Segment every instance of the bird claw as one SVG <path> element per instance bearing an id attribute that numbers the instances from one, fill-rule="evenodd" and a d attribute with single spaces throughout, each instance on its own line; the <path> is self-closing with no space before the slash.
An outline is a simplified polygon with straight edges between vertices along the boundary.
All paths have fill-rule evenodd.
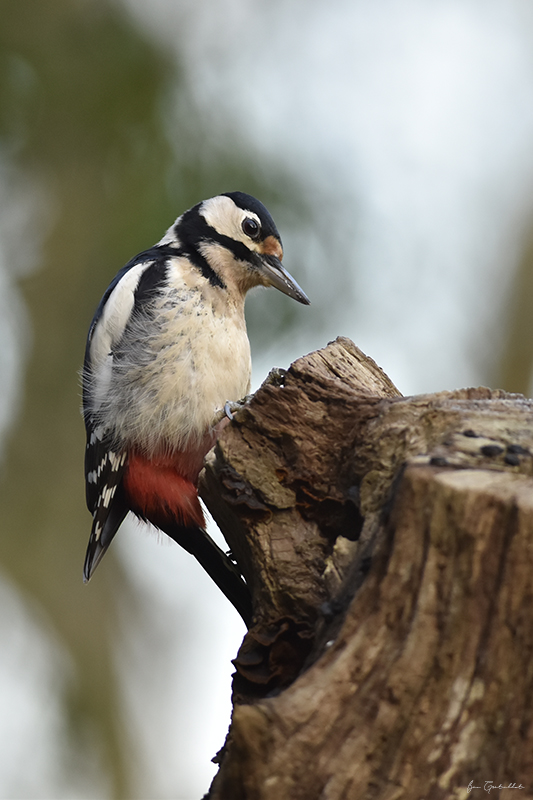
<path id="1" fill-rule="evenodd" d="M 251 395 L 247 395 L 239 401 L 227 401 L 223 407 L 217 411 L 214 417 L 212 425 L 215 426 L 225 418 L 232 422 L 234 418 L 234 413 L 244 407 L 251 397 Z"/>
<path id="2" fill-rule="evenodd" d="M 243 408 L 251 399 L 253 395 L 247 395 L 238 401 L 227 401 L 222 408 L 217 411 L 213 420 L 213 428 L 225 418 L 232 422 L 234 418 L 234 413 Z M 279 387 L 283 387 L 288 373 L 286 369 L 274 367 L 269 373 L 262 386 L 271 385 Z"/>

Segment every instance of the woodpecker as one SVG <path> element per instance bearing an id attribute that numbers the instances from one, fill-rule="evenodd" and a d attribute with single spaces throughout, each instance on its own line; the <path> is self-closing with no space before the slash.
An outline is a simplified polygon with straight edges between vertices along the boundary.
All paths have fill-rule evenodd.
<path id="1" fill-rule="evenodd" d="M 83 414 L 87 432 L 85 460 L 86 498 L 93 521 L 84 567 L 84 579 L 87 583 L 129 511 L 139 519 L 150 522 L 195 556 L 250 626 L 252 613 L 249 589 L 235 563 L 208 537 L 196 485 L 205 455 L 215 443 L 219 431 L 228 420 L 222 413 L 228 402 L 241 400 L 250 390 L 251 358 L 244 314 L 245 294 L 255 286 L 272 286 L 301 303 L 309 305 L 309 299 L 281 264 L 283 252 L 280 236 L 269 212 L 257 199 L 241 192 L 229 192 L 203 201 L 181 215 L 157 244 L 133 258 L 113 279 L 102 298 L 89 329 L 82 376 Z"/>

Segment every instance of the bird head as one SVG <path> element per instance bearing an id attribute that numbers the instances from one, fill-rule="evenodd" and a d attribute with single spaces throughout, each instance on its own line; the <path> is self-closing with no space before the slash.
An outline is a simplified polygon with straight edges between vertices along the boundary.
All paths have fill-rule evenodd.
<path id="1" fill-rule="evenodd" d="M 258 285 L 273 286 L 285 294 L 303 304 L 311 303 L 306 295 L 282 264 L 283 250 L 279 233 L 271 216 L 263 204 L 251 196 L 241 192 L 229 192 L 203 201 L 181 216 L 175 224 L 174 231 L 181 245 L 185 247 L 189 256 L 203 262 L 197 264 L 203 271 L 210 270 L 215 274 L 209 274 L 209 279 L 223 287 L 233 287 L 243 295 L 251 288 Z"/>

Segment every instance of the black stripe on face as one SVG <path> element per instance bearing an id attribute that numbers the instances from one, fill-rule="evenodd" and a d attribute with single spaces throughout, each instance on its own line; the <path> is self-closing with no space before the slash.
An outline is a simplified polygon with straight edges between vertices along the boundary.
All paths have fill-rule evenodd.
<path id="1" fill-rule="evenodd" d="M 245 244 L 221 233 L 209 225 L 205 219 L 199 212 L 200 204 L 181 215 L 175 230 L 176 236 L 178 237 L 185 254 L 195 266 L 199 268 L 203 276 L 213 285 L 225 289 L 226 285 L 217 273 L 212 269 L 207 260 L 200 251 L 200 245 L 205 242 L 218 244 L 231 252 L 235 259 L 246 262 L 254 269 L 259 269 L 261 265 L 261 258 L 259 254 L 252 250 Z M 275 234 L 271 233 L 269 226 L 266 231 L 262 228 L 261 240 L 270 235 L 275 235 L 279 241 L 279 235 L 273 225 Z"/>
<path id="2" fill-rule="evenodd" d="M 219 275 L 215 272 L 199 249 L 200 243 L 206 241 L 216 241 L 217 232 L 208 225 L 204 217 L 199 214 L 200 203 L 183 214 L 179 219 L 175 229 L 175 233 L 186 256 L 209 282 L 212 286 L 225 289 L 226 285 Z"/>

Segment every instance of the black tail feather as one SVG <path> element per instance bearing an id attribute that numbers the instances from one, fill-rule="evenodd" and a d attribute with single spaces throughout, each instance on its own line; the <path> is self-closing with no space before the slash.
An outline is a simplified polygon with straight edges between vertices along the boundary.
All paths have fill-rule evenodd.
<path id="1" fill-rule="evenodd" d="M 96 568 L 103 557 L 120 526 L 128 513 L 128 509 L 119 495 L 112 504 L 100 535 L 98 537 L 95 532 L 96 524 L 96 519 L 93 521 L 93 525 L 87 549 L 84 566 L 83 573 L 84 582 L 87 583 L 90 579 Z"/>
<path id="2" fill-rule="evenodd" d="M 202 528 L 186 527 L 168 524 L 164 526 L 157 525 L 169 536 L 188 552 L 194 556 L 242 617 L 247 627 L 251 628 L 253 613 L 251 597 L 249 588 L 243 579 L 238 568 L 224 552 Z"/>

